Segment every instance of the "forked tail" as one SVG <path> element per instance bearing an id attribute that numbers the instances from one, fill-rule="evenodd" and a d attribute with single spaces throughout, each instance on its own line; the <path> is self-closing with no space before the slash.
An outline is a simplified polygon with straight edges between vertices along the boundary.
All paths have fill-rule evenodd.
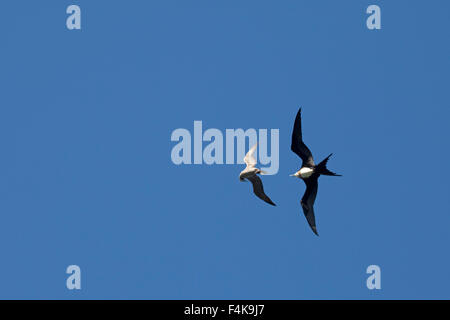
<path id="1" fill-rule="evenodd" d="M 332 154 L 331 154 L 328 156 L 315 167 L 315 171 L 320 174 L 322 175 L 333 176 L 342 176 L 329 170 L 328 169 L 326 166 L 327 163 Z"/>

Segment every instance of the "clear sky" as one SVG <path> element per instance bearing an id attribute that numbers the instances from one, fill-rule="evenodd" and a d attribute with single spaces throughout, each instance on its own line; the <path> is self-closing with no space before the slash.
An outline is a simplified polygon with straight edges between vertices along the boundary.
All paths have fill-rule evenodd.
<path id="1" fill-rule="evenodd" d="M 323 1 L 219 1 L 201 0 L 165 1 L 8 0 L 0 5 L 0 218 L 0 298 L 105 299 L 389 299 L 450 298 L 450 239 L 449 160 L 450 1 L 417 1 Z M 280 130 L 280 167 L 277 175 L 263 177 L 265 188 L 278 207 L 271 207 L 254 196 L 250 184 L 237 180 L 243 165 L 174 165 L 171 160 L 171 131 L 183 127 L 193 132 L 193 120 L 202 120 L 204 128 L 263 128 Z M 298 157 L 290 151 L 290 136 L 297 107 L 303 107 L 303 136 L 318 162 L 333 151 L 328 167 L 344 177 L 321 177 L 315 208 L 319 238 L 310 231 L 299 203 L 305 188 L 302 181 L 288 176 L 301 166 Z M 82 7 L 81 31 L 66 29 L 66 8 L 71 4 Z M 366 8 L 372 4 L 380 5 L 382 30 L 366 29 Z M 66 267 L 73 264 L 80 266 L 82 290 L 66 289 Z M 366 268 L 373 263 L 381 268 L 381 290 L 368 290 Z"/>

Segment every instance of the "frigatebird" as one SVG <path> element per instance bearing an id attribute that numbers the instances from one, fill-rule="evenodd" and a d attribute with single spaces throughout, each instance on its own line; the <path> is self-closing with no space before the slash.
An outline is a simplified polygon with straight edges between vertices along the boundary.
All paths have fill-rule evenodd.
<path id="1" fill-rule="evenodd" d="M 301 200 L 301 205 L 305 216 L 309 225 L 314 233 L 318 236 L 315 220 L 314 207 L 313 207 L 316 197 L 318 189 L 318 179 L 320 175 L 335 176 L 342 176 L 328 170 L 326 166 L 327 163 L 332 154 L 327 157 L 317 165 L 314 162 L 312 154 L 308 147 L 304 143 L 302 137 L 301 114 L 301 107 L 296 115 L 292 135 L 291 150 L 299 156 L 302 160 L 302 167 L 295 174 L 291 175 L 302 179 L 306 185 L 306 190 Z"/>
<path id="2" fill-rule="evenodd" d="M 265 174 L 264 171 L 256 167 L 257 162 L 254 156 L 254 153 L 257 147 L 256 143 L 248 152 L 244 158 L 244 161 L 247 165 L 245 169 L 240 173 L 239 178 L 240 181 L 245 181 L 245 179 L 249 180 L 253 186 L 253 190 L 255 195 L 264 201 L 274 206 L 276 204 L 264 193 L 263 185 L 261 180 L 257 174 Z"/>

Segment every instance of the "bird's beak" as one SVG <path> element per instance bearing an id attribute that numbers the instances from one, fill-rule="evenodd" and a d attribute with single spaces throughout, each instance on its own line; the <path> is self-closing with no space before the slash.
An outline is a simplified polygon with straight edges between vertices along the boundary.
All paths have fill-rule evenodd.
<path id="1" fill-rule="evenodd" d="M 295 174 L 291 174 L 288 176 L 295 176 Z"/>

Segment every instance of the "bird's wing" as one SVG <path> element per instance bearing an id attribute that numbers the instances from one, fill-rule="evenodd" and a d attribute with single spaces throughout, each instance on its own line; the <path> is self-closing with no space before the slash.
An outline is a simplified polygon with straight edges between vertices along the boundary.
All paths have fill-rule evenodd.
<path id="1" fill-rule="evenodd" d="M 303 161 L 303 166 L 314 167 L 314 162 L 312 154 L 308 147 L 303 143 L 302 137 L 301 114 L 301 107 L 296 116 L 293 129 L 292 136 L 291 150 L 299 156 Z"/>
<path id="2" fill-rule="evenodd" d="M 309 178 L 304 180 L 306 186 L 306 190 L 301 200 L 301 205 L 305 216 L 311 228 L 316 235 L 318 235 L 315 220 L 314 207 L 313 207 L 317 193 L 318 189 L 318 176 L 314 175 Z"/>
<path id="3" fill-rule="evenodd" d="M 275 206 L 275 202 L 274 204 L 271 199 L 264 193 L 263 185 L 261 180 L 256 174 L 248 178 L 248 180 L 251 181 L 255 195 L 264 201 L 274 206 Z"/>
<path id="4" fill-rule="evenodd" d="M 248 152 L 245 156 L 244 159 L 244 161 L 247 165 L 248 166 L 254 167 L 255 166 L 257 162 L 254 156 L 254 153 L 257 147 L 257 144 L 255 144 Z"/>

